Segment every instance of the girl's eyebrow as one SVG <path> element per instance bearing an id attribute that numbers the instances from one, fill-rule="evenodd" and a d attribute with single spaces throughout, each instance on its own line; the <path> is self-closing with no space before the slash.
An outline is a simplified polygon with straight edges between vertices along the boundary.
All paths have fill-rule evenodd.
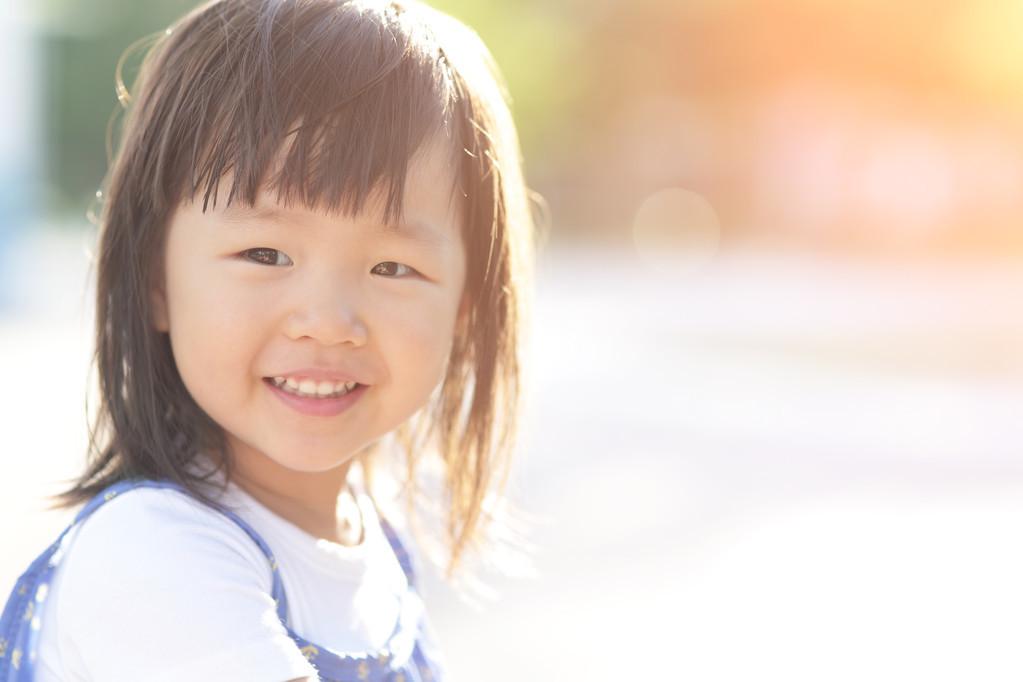
<path id="1" fill-rule="evenodd" d="M 223 210 L 223 219 L 230 227 L 252 227 L 251 223 L 301 224 L 302 220 L 300 216 L 279 208 L 267 206 L 249 207 L 232 203 Z M 413 220 L 397 223 L 382 223 L 374 225 L 376 233 L 388 236 L 393 236 L 427 246 L 440 247 L 449 245 L 450 238 L 427 222 L 419 220 Z"/>

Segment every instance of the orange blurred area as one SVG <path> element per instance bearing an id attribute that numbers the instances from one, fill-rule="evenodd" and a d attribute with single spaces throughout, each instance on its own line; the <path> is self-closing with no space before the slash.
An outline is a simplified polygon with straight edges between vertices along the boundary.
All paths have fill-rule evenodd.
<path id="1" fill-rule="evenodd" d="M 1023 205 L 1023 88 L 1023 44 L 1015 38 L 1023 27 L 1023 8 L 1011 2 L 944 3 L 818 2 L 768 2 L 688 3 L 669 10 L 666 3 L 640 3 L 636 9 L 618 9 L 622 22 L 602 22 L 599 44 L 616 64 L 616 88 L 598 144 L 590 148 L 587 183 L 600 188 L 601 203 L 589 215 L 623 215 L 654 193 L 673 186 L 702 194 L 718 211 L 725 243 L 903 258 L 1021 256 L 1023 236 L 1016 219 Z M 617 210 L 608 203 L 625 195 L 633 200 Z M 684 221 L 666 229 L 686 230 Z"/>
<path id="2" fill-rule="evenodd" d="M 605 3 L 581 17 L 583 45 L 558 65 L 552 80 L 582 79 L 581 92 L 565 114 L 562 140 L 552 133 L 541 152 L 527 155 L 557 207 L 555 231 L 616 236 L 648 195 L 672 186 L 701 194 L 720 213 L 724 243 L 900 256 L 1019 254 L 1022 241 L 1013 219 L 1021 204 L 1020 93 L 1023 53 L 1012 37 L 1023 19 L 1012 3 L 738 2 L 714 3 Z"/>

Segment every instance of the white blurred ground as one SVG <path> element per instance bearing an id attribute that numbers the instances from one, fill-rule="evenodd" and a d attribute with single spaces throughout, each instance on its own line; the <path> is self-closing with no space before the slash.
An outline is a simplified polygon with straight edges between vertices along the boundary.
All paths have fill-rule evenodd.
<path id="1" fill-rule="evenodd" d="M 434 578 L 426 596 L 457 681 L 666 679 L 671 680 L 1017 680 L 1023 678 L 1018 642 L 1023 641 L 1023 424 L 1023 264 L 879 266 L 787 256 L 739 255 L 719 258 L 701 271 L 671 277 L 648 270 L 630 254 L 554 249 L 541 262 L 532 357 L 533 393 L 512 492 L 518 504 L 540 519 L 534 531 L 536 578 L 492 581 L 504 596 L 480 612 L 460 603 Z M 84 403 L 91 303 L 85 292 L 87 236 L 46 232 L 27 240 L 12 272 L 20 305 L 0 317 L 0 369 L 8 387 L 1 414 L 6 443 L 0 497 L 6 528 L 0 564 L 0 590 L 5 594 L 17 573 L 63 525 L 66 515 L 41 512 L 41 498 L 80 464 L 85 438 Z"/>

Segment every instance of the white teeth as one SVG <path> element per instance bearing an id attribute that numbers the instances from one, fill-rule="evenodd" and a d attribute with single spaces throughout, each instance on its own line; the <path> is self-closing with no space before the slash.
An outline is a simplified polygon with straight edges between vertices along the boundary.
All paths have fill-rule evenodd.
<path id="1" fill-rule="evenodd" d="M 352 390 L 358 385 L 356 381 L 348 382 L 336 382 L 324 381 L 318 382 L 311 379 L 303 379 L 300 383 L 293 378 L 277 376 L 271 379 L 274 384 L 288 392 L 308 397 L 338 397 Z"/>

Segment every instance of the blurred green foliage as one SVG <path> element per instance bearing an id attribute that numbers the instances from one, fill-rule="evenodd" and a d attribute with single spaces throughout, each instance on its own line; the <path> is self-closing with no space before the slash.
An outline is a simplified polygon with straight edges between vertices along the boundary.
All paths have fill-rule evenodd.
<path id="1" fill-rule="evenodd" d="M 187 0 L 165 0 L 143 3 L 120 0 L 94 0 L 87 5 L 63 0 L 50 0 L 43 5 L 44 25 L 49 28 L 44 36 L 42 50 L 46 77 L 44 96 L 48 118 L 45 123 L 45 136 L 50 142 L 46 157 L 49 178 L 54 194 L 49 209 L 55 211 L 82 212 L 99 186 L 107 169 L 106 148 L 106 133 L 108 122 L 119 106 L 115 93 L 115 66 L 124 50 L 141 36 L 160 30 L 195 4 Z"/>

